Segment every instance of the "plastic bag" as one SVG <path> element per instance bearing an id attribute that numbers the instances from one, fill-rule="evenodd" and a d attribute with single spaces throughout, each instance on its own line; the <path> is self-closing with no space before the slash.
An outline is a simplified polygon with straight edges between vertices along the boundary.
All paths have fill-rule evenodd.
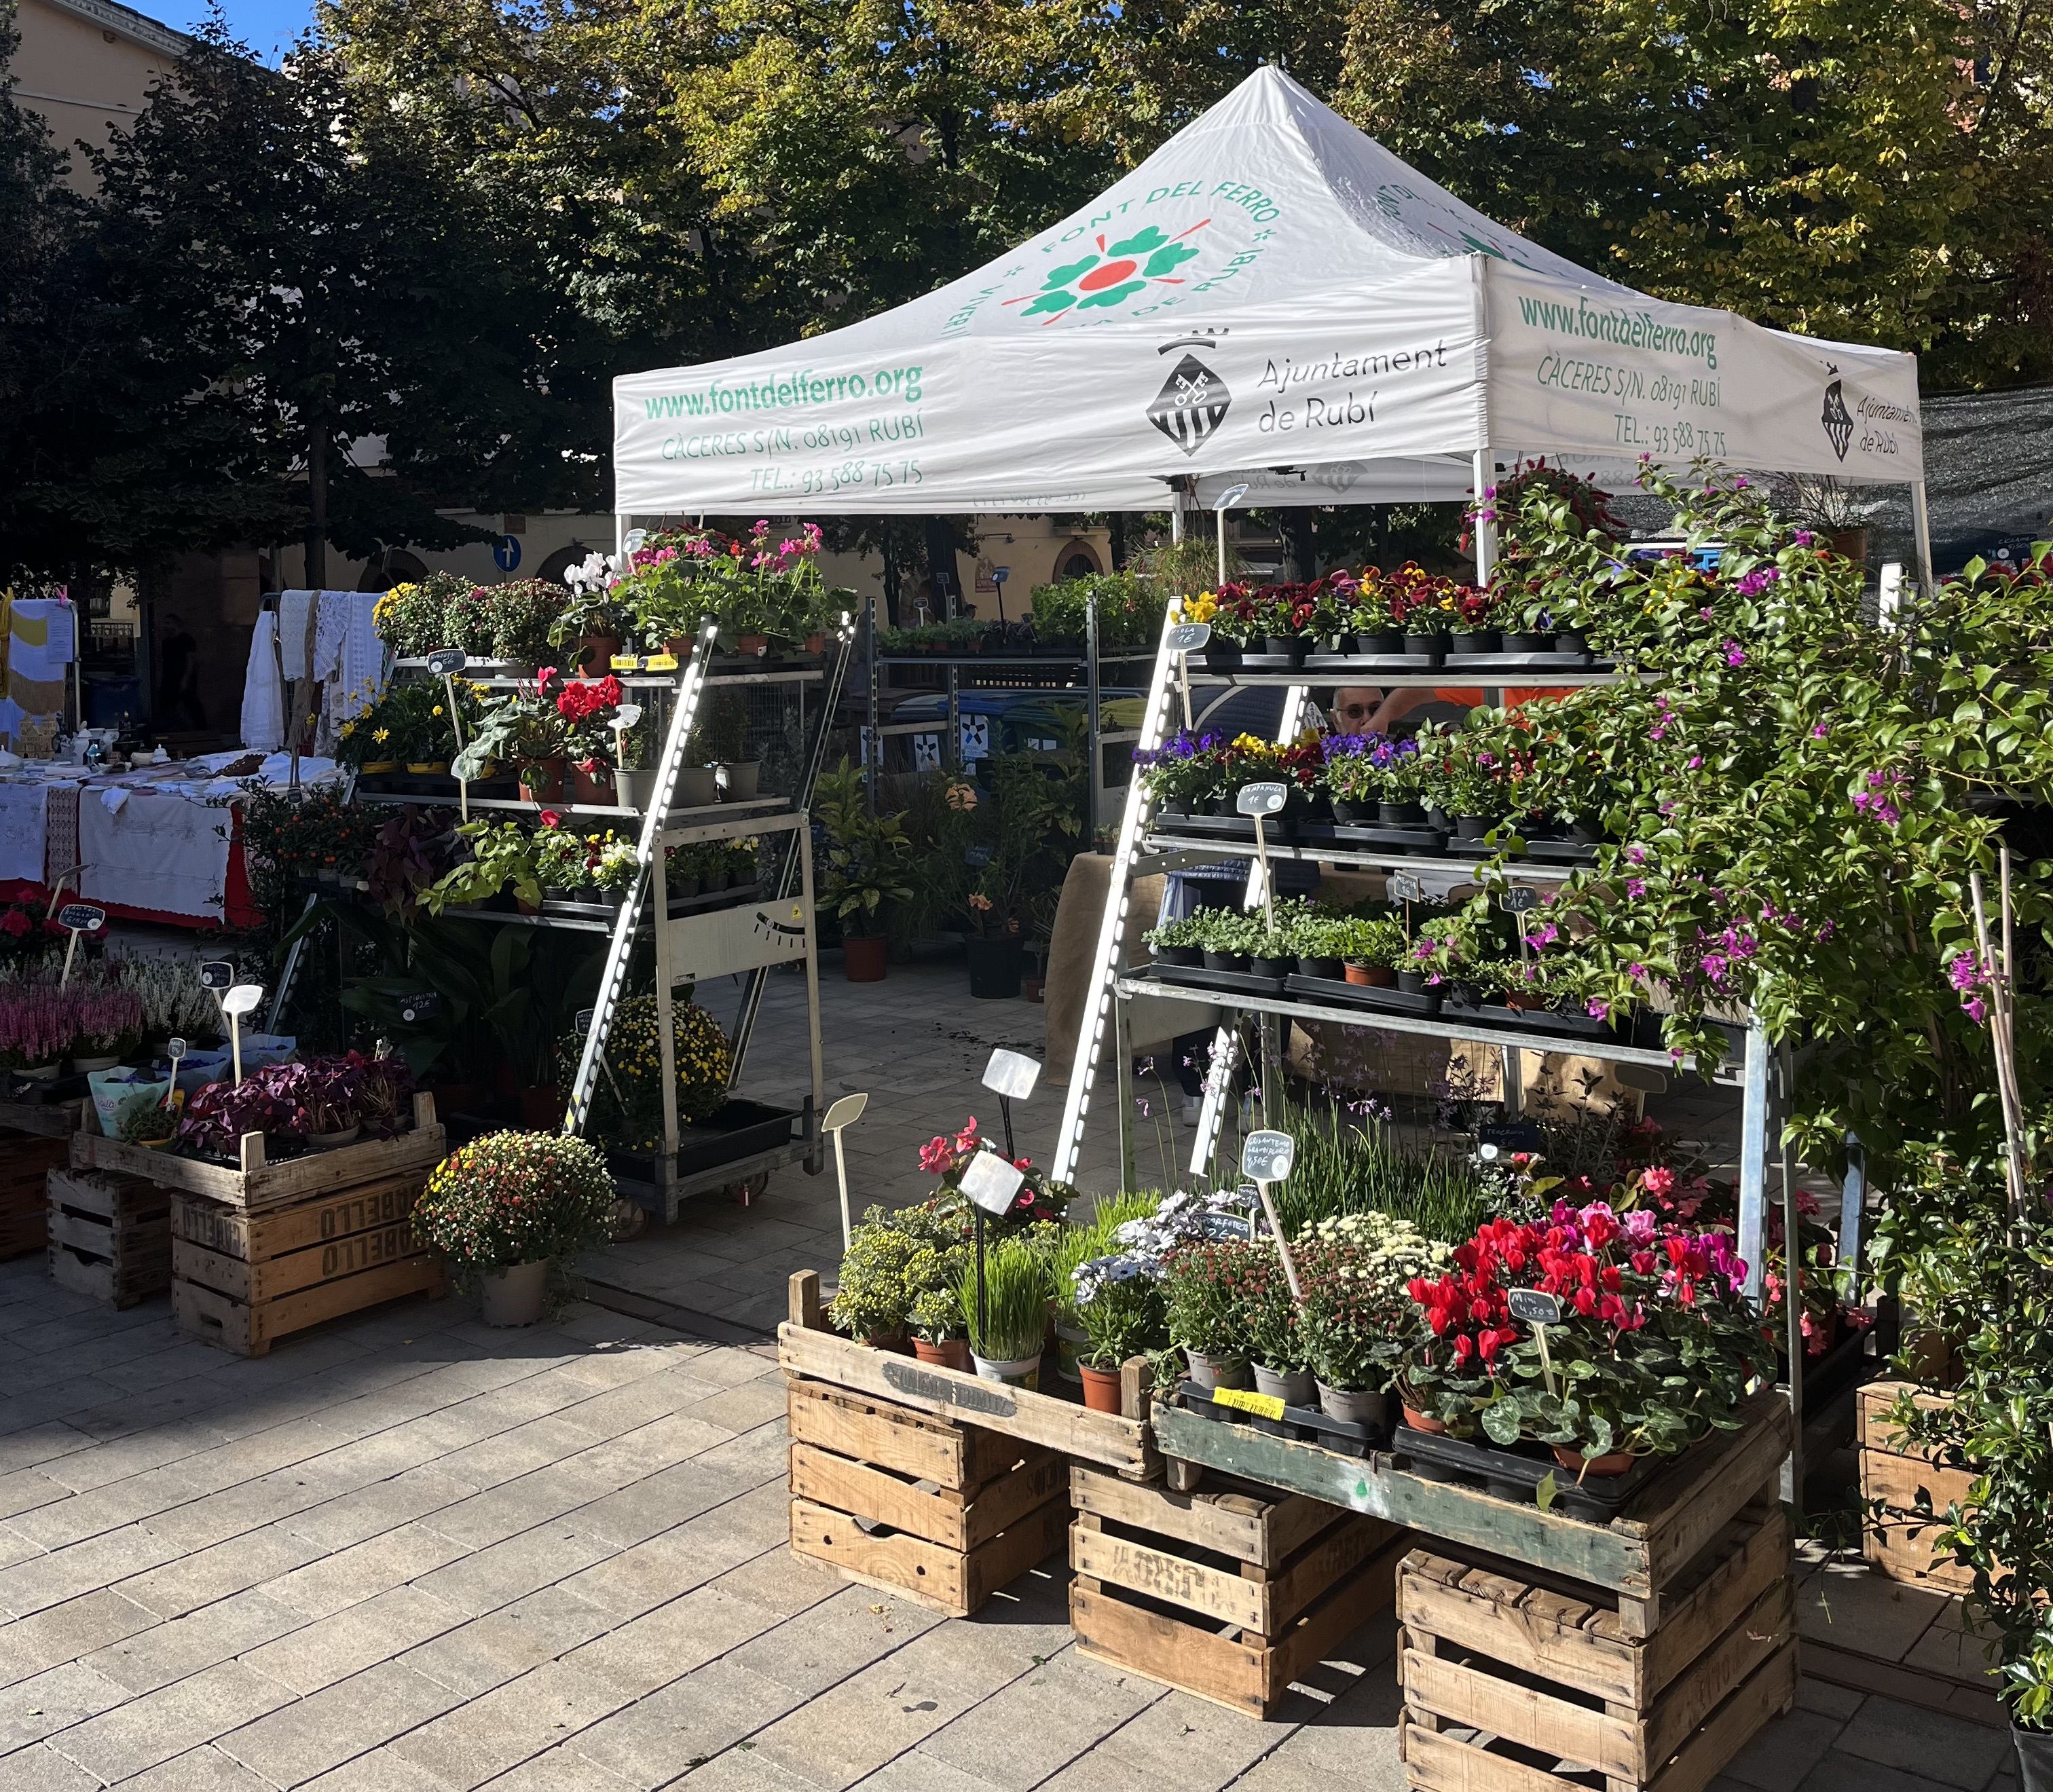
<path id="1" fill-rule="evenodd" d="M 87 1079 L 95 1113 L 103 1135 L 119 1138 L 119 1114 L 132 1103 L 148 1100 L 162 1104 L 171 1089 L 171 1078 L 128 1067 L 118 1067 L 111 1070 L 88 1072 Z"/>

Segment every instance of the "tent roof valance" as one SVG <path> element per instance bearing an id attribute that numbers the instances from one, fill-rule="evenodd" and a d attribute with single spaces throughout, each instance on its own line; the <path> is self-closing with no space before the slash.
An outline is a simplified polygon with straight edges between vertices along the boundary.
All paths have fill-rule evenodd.
<path id="1" fill-rule="evenodd" d="M 1702 453 L 1733 465 L 1892 483 L 1918 480 L 1923 469 L 1914 357 L 1767 331 L 1729 312 L 1663 304 L 1588 272 L 1492 222 L 1366 137 L 1280 71 L 1265 67 L 1084 210 L 979 269 L 888 313 L 788 347 L 701 366 L 623 375 L 614 382 L 616 509 L 629 515 L 1027 512 L 1162 508 L 1178 476 L 1192 476 L 1200 499 L 1246 482 L 1251 505 L 1458 498 L 1470 491 L 1476 453 L 1686 462 Z"/>

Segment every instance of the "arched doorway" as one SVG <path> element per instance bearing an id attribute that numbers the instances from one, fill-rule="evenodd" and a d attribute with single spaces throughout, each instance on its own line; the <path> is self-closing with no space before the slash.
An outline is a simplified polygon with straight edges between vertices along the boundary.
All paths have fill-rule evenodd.
<path id="1" fill-rule="evenodd" d="M 418 581 L 426 576 L 428 569 L 417 556 L 405 550 L 387 548 L 365 566 L 356 589 L 363 593 L 385 593 L 397 585 Z"/>
<path id="2" fill-rule="evenodd" d="M 575 540 L 567 546 L 558 549 L 545 558 L 532 576 L 547 583 L 562 584 L 567 569 L 583 562 L 593 550 L 580 541 Z"/>
<path id="3" fill-rule="evenodd" d="M 1081 538 L 1073 538 L 1058 551 L 1056 557 L 1054 576 L 1058 581 L 1093 576 L 1103 573 L 1104 568 L 1097 549 L 1088 541 Z"/>

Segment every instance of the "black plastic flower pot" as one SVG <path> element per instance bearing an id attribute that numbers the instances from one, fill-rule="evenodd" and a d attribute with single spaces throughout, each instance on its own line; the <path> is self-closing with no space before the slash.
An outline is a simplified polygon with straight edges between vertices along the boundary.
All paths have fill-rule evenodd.
<path id="1" fill-rule="evenodd" d="M 1407 632 L 1403 637 L 1403 650 L 1407 654 L 1427 656 L 1433 663 L 1438 663 L 1446 651 L 1446 637 L 1435 633 L 1420 634 Z"/>
<path id="2" fill-rule="evenodd" d="M 971 995 L 975 999 L 1001 1000 L 1017 998 L 1021 990 L 1022 942 L 1015 938 L 986 938 L 972 935 L 966 942 Z"/>
<path id="3" fill-rule="evenodd" d="M 1336 798 L 1330 802 L 1334 821 L 1343 825 L 1351 825 L 1371 820 L 1374 805 Z"/>
<path id="4" fill-rule="evenodd" d="M 2053 1792 L 2053 1731 L 2012 1723 L 2011 1734 L 2018 1762 L 2021 1792 Z"/>
<path id="5" fill-rule="evenodd" d="M 1569 824 L 1569 838 L 1578 844 L 1592 845 L 1601 843 L 1607 837 L 1600 823 L 1584 820 L 1578 820 Z"/>
<path id="6" fill-rule="evenodd" d="M 1225 640 L 1215 633 L 1204 651 L 1204 658 L 1208 669 L 1217 669 L 1238 667 L 1242 664 L 1244 650 L 1241 644 Z"/>
<path id="7" fill-rule="evenodd" d="M 1248 968 L 1248 959 L 1246 955 L 1218 951 L 1207 947 L 1203 949 L 1202 954 L 1204 968 L 1216 971 L 1245 972 Z"/>
<path id="8" fill-rule="evenodd" d="M 1497 824 L 1492 818 L 1470 815 L 1459 815 L 1454 818 L 1454 837 L 1459 840 L 1482 841 Z"/>
<path id="9" fill-rule="evenodd" d="M 1458 654 L 1476 654 L 1499 652 L 1501 637 L 1496 630 L 1455 632 L 1450 637 L 1450 651 Z"/>
<path id="10" fill-rule="evenodd" d="M 1300 955 L 1296 960 L 1297 972 L 1301 975 L 1338 981 L 1342 979 L 1344 973 L 1343 962 L 1338 956 L 1313 956 Z"/>
<path id="11" fill-rule="evenodd" d="M 1427 974 L 1421 971 L 1399 969 L 1396 972 L 1396 986 L 1401 993 L 1413 994 L 1427 994 L 1434 986 L 1429 984 Z"/>
<path id="12" fill-rule="evenodd" d="M 1151 949 L 1155 958 L 1160 963 L 1180 967 L 1196 967 L 1203 963 L 1204 955 L 1200 948 L 1190 947 L 1156 946 Z"/>
<path id="13" fill-rule="evenodd" d="M 1426 813 L 1420 805 L 1410 802 L 1395 802 L 1384 800 L 1377 804 L 1377 820 L 1383 825 L 1420 825 L 1426 821 Z"/>
<path id="14" fill-rule="evenodd" d="M 1356 654 L 1384 657 L 1398 655 L 1406 652 L 1406 638 L 1401 632 L 1394 629 L 1368 633 L 1356 632 L 1349 637 L 1352 651 Z"/>
<path id="15" fill-rule="evenodd" d="M 1506 632 L 1503 637 L 1503 649 L 1509 653 L 1532 654 L 1554 651 L 1554 637 L 1549 634 L 1519 631 Z"/>
<path id="16" fill-rule="evenodd" d="M 1290 975 L 1296 967 L 1296 961 L 1293 956 L 1279 956 L 1273 957 L 1255 955 L 1250 959 L 1249 967 L 1252 974 L 1258 976 L 1280 978 Z"/>
<path id="17" fill-rule="evenodd" d="M 1592 650 L 1586 634 L 1580 630 L 1558 630 L 1554 637 L 1555 650 L 1563 653 L 1588 653 Z"/>
<path id="18" fill-rule="evenodd" d="M 1301 661 L 1309 649 L 1309 642 L 1302 637 L 1293 635 L 1282 637 L 1268 636 L 1264 637 L 1264 651 L 1271 657 L 1282 657 L 1294 661 Z"/>

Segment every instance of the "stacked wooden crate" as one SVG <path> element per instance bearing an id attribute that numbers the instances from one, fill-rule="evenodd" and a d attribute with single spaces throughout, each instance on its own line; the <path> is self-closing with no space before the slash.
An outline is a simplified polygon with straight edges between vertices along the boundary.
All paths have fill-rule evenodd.
<path id="1" fill-rule="evenodd" d="M 1973 1573 L 1947 1556 L 1934 1560 L 1933 1545 L 1938 1533 L 1934 1518 L 1943 1519 L 1950 1504 L 1968 1504 L 1974 1476 L 1970 1470 L 1939 1466 L 1911 1449 L 1888 1416 L 1901 1396 L 1911 1392 L 1921 1407 L 1943 1406 L 1948 1398 L 1943 1394 L 1914 1390 L 1906 1382 L 1879 1381 L 1867 1384 L 1859 1390 L 1859 1441 L 1861 1496 L 1864 1517 L 1864 1558 L 1877 1571 L 1892 1579 L 1931 1586 L 1948 1593 L 1972 1591 Z"/>
<path id="2" fill-rule="evenodd" d="M 1571 1581 L 1470 1551 L 1413 1551 L 1399 1566 L 1397 1586 L 1404 1723 L 1402 1747 L 1412 1786 L 1436 1792 L 1576 1792 L 1578 1770 L 1601 1775 L 1609 1791 L 1700 1792 L 1772 1716 L 1792 1706 L 1796 1677 L 1790 1528 L 1780 1508 L 1764 1501 L 1728 1527 L 1699 1560 L 1666 1591 L 1660 1623 L 1648 1637 L 1627 1634 L 1617 1603 Z"/>
<path id="3" fill-rule="evenodd" d="M 972 1615 L 999 1588 L 1024 1574 L 1060 1547 L 1068 1517 L 1066 1460 L 1051 1451 L 983 1429 L 812 1382 L 788 1382 L 791 1545 L 795 1552 L 835 1567 L 854 1580 L 905 1594 L 923 1605 L 957 1618 Z"/>
<path id="4" fill-rule="evenodd" d="M 1070 1457 L 1077 1456 L 1137 1479 L 1160 1472 L 1148 1440 L 1138 1363 L 1125 1376 L 1127 1414 L 1094 1413 L 1051 1394 L 999 1384 L 836 1336 L 822 1323 L 818 1274 L 804 1271 L 790 1278 L 790 1318 L 779 1331 L 779 1360 L 787 1375 L 791 1544 L 795 1553 L 830 1564 L 856 1581 L 896 1591 L 950 1615 L 969 1616 L 997 1590 L 1062 1547 L 1070 1517 Z"/>
<path id="5" fill-rule="evenodd" d="M 171 1280 L 171 1194 L 159 1184 L 116 1172 L 54 1168 L 46 1172 L 47 1258 L 53 1277 L 61 1286 L 124 1309 L 167 1287 Z"/>
<path id="6" fill-rule="evenodd" d="M 59 1104 L 0 1102 L 0 1261 L 45 1249 L 48 1241 L 48 1174 L 69 1163 L 69 1134 L 77 1127 L 82 1101 Z"/>
<path id="7" fill-rule="evenodd" d="M 1070 1619 L 1080 1655 L 1160 1681 L 1259 1718 L 1271 1716 L 1290 1688 L 1392 1597 L 1392 1571 L 1407 1543 L 1397 1527 L 1309 1498 L 1215 1479 L 1202 1492 L 1181 1493 L 1132 1484 L 1081 1466 L 1073 1468 Z"/>
<path id="8" fill-rule="evenodd" d="M 446 1292 L 446 1275 L 438 1256 L 414 1237 L 410 1215 L 430 1170 L 446 1154 L 443 1128 L 436 1122 L 432 1096 L 416 1096 L 413 1128 L 391 1137 L 268 1163 L 260 1135 L 244 1139 L 240 1169 L 136 1147 L 81 1131 L 72 1141 L 73 1162 L 150 1178 L 167 1197 L 174 1317 L 185 1334 L 244 1355 L 263 1355 L 277 1339 L 407 1294 Z"/>

